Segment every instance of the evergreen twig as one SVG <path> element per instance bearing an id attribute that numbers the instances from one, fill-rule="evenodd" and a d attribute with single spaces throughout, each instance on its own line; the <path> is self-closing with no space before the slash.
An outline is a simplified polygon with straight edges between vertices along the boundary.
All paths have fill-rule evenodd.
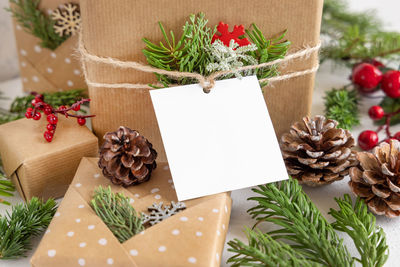
<path id="1" fill-rule="evenodd" d="M 105 188 L 100 186 L 95 190 L 91 205 L 95 212 L 103 221 L 121 243 L 144 230 L 142 219 L 137 213 L 135 209 L 131 206 L 127 197 L 120 193 L 114 193 L 111 191 L 111 187 Z"/>
<path id="2" fill-rule="evenodd" d="M 327 118 L 335 120 L 339 122 L 338 128 L 341 128 L 350 130 L 354 126 L 359 125 L 359 110 L 358 106 L 359 98 L 358 93 L 355 89 L 349 90 L 345 87 L 340 89 L 332 89 L 326 92 L 324 97 L 325 111 L 325 115 Z"/>
<path id="3" fill-rule="evenodd" d="M 281 227 L 279 230 L 273 231 L 266 233 L 276 240 L 293 242 L 292 248 L 309 260 L 321 264 L 329 266 L 341 266 L 339 267 L 353 266 L 354 261 L 347 249 L 332 227 L 322 215 L 321 213 L 304 192 L 301 187 L 295 179 L 290 179 L 278 185 L 274 183 L 260 186 L 252 190 L 261 196 L 248 198 L 259 203 L 248 211 L 251 216 L 256 219 L 258 223 L 265 222 L 271 222 Z"/>
<path id="4" fill-rule="evenodd" d="M 386 237 L 382 228 L 376 226 L 376 218 L 372 213 L 368 212 L 368 208 L 364 201 L 359 198 L 358 197 L 354 205 L 350 196 L 346 194 L 343 198 L 334 198 L 339 207 L 339 210 L 330 209 L 329 214 L 333 216 L 336 220 L 332 225 L 336 230 L 347 233 L 352 239 L 361 257 L 360 259 L 356 258 L 363 266 L 374 267 L 379 267 L 384 265 L 388 258 L 389 250 L 386 241 Z"/>
<path id="5" fill-rule="evenodd" d="M 350 66 L 361 61 L 366 61 L 377 58 L 382 59 L 384 58 L 390 60 L 400 58 L 400 33 L 396 32 L 385 31 L 381 22 L 372 11 L 362 12 L 351 12 L 344 0 L 324 0 L 324 11 L 322 19 L 322 26 L 321 31 L 322 35 L 327 37 L 327 41 L 323 47 L 321 57 L 322 60 L 331 59 L 338 63 L 345 63 Z"/>
<path id="6" fill-rule="evenodd" d="M 57 206 L 56 202 L 50 198 L 46 203 L 34 197 L 27 203 L 17 205 L 13 207 L 11 213 L 7 212 L 5 216 L 0 216 L 0 259 L 12 259 L 22 257 L 31 247 L 30 243 L 33 236 L 37 236 L 45 229 L 46 229 L 55 213 Z"/>
<path id="7" fill-rule="evenodd" d="M 246 234 L 248 241 L 248 245 L 238 239 L 235 239 L 228 242 L 229 247 L 228 251 L 236 253 L 233 257 L 229 258 L 227 262 L 233 264 L 230 266 L 237 267 L 242 266 L 265 267 L 285 266 L 302 267 L 321 266 L 321 265 L 307 259 L 301 254 L 288 245 L 282 242 L 274 240 L 270 235 L 261 233 L 263 232 L 256 230 L 246 229 Z"/>
<path id="8" fill-rule="evenodd" d="M 60 37 L 55 31 L 53 27 L 55 23 L 52 19 L 43 13 L 39 8 L 40 0 L 10 0 L 10 2 L 14 7 L 6 9 L 13 14 L 13 16 L 20 25 L 29 33 L 37 37 L 41 40 L 40 45 L 45 48 L 48 48 L 52 50 L 56 49 L 60 44 L 64 42 L 67 38 L 66 36 Z"/>
<path id="9" fill-rule="evenodd" d="M 1 168 L 1 165 L 0 168 L 0 196 L 9 197 L 13 196 L 13 192 L 15 191 L 15 188 L 12 182 L 6 177 Z M 10 202 L 7 201 L 2 198 L 0 198 L 0 204 L 10 205 Z M 0 161 L 0 166 L 1 164 L 1 159 Z"/>

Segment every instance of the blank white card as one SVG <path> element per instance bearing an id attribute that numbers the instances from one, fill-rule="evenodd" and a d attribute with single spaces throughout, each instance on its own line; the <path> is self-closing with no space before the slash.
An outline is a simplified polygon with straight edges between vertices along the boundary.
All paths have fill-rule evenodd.
<path id="1" fill-rule="evenodd" d="M 178 199 L 180 201 L 272 182 L 287 179 L 288 175 L 281 154 L 279 146 L 258 81 L 255 76 L 218 81 L 208 94 L 204 93 L 202 87 L 198 84 L 174 87 L 149 91 L 151 96 L 168 160 Z"/>

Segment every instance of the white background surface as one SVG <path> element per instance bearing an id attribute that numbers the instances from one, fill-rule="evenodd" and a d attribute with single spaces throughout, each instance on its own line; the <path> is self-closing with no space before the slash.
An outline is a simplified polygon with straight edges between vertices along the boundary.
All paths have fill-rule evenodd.
<path id="1" fill-rule="evenodd" d="M 2 10 L 8 0 L 0 0 L 0 90 L 12 100 L 14 96 L 22 94 L 21 85 L 21 81 L 17 78 L 16 56 L 13 37 L 7 13 Z M 245 199 L 253 195 L 249 188 L 232 192 L 233 206 L 227 239 L 239 238 L 245 241 L 243 232 L 244 226 L 252 226 L 255 222 L 247 215 L 246 210 L 255 204 Z M 316 89 L 314 94 L 312 114 L 323 114 L 323 102 L 322 98 L 325 91 L 335 87 L 337 88 L 347 83 L 346 77 L 350 74 L 347 69 L 339 68 L 331 69 L 333 68 L 325 63 L 317 74 Z M 355 10 L 364 10 L 368 8 L 376 8 L 379 16 L 385 20 L 388 29 L 400 31 L 400 21 L 399 17 L 400 7 L 400 2 L 397 0 L 386 0 L 382 1 L 370 0 L 350 0 L 351 7 Z M 321 210 L 325 216 L 331 207 L 336 207 L 333 197 L 339 197 L 346 193 L 351 193 L 347 184 L 348 178 L 344 180 L 322 188 L 304 188 L 314 202 Z M 394 267 L 399 266 L 400 254 L 400 233 L 399 229 L 400 225 L 400 218 L 394 219 L 389 219 L 382 217 L 377 217 L 377 224 L 383 227 L 387 235 L 387 239 L 390 249 L 390 256 L 386 266 Z M 368 107 L 376 103 L 377 100 L 363 100 L 362 105 L 361 114 L 363 114 L 361 121 L 363 129 L 375 129 L 370 119 L 366 116 Z M 29 259 L 34 250 L 29 253 L 27 258 L 18 260 L 0 261 L 0 267 L 24 267 L 29 266 Z M 352 254 L 357 255 L 355 248 L 351 245 L 351 241 L 345 236 L 345 243 L 349 245 Z M 7 199 L 14 204 L 22 201 L 20 197 L 16 193 L 16 197 Z M 225 263 L 230 254 L 226 252 L 227 247 L 225 247 L 222 262 L 225 267 Z M 4 214 L 8 207 L 0 204 L 0 214 Z M 0 106 L 5 107 L 11 102 L 9 101 L 0 100 Z M 358 127 L 353 130 L 353 134 L 357 137 L 362 127 Z M 400 131 L 400 126 L 393 127 L 392 132 Z M 264 225 L 263 229 L 267 231 L 271 225 Z M 39 243 L 39 237 L 34 243 Z"/>

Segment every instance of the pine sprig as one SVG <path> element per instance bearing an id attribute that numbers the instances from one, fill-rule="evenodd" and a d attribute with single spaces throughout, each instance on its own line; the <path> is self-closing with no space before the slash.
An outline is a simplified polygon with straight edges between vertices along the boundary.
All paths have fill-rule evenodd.
<path id="1" fill-rule="evenodd" d="M 7 179 L 7 178 L 4 174 L 0 165 L 0 196 L 9 197 L 13 196 L 13 192 L 15 191 L 15 187 L 11 181 Z M 0 198 L 0 204 L 10 205 L 10 202 L 7 201 L 2 198 Z M 1 162 L 0 160 L 0 164 L 1 166 Z"/>
<path id="2" fill-rule="evenodd" d="M 257 224 L 264 222 L 270 222 L 282 227 L 278 230 L 273 231 L 266 233 L 276 240 L 293 242 L 292 248 L 309 260 L 321 264 L 329 266 L 338 266 L 342 267 L 349 266 L 353 266 L 354 260 L 349 253 L 347 249 L 332 227 L 323 216 L 307 195 L 303 192 L 302 188 L 294 178 L 283 182 L 279 185 L 275 184 L 262 185 L 252 190 L 261 196 L 248 198 L 259 203 L 248 211 L 251 216 L 257 220 Z"/>
<path id="3" fill-rule="evenodd" d="M 354 126 L 359 125 L 359 110 L 358 106 L 359 98 L 357 91 L 353 89 L 349 90 L 346 88 L 342 88 L 340 89 L 332 89 L 326 92 L 324 97 L 325 111 L 325 115 L 327 118 L 335 120 L 339 122 L 338 128 L 341 128 L 350 130 Z"/>
<path id="4" fill-rule="evenodd" d="M 57 206 L 56 202 L 50 198 L 46 203 L 34 197 L 27 203 L 17 205 L 13 207 L 11 213 L 7 212 L 5 216 L 0 216 L 0 259 L 12 259 L 22 257 L 27 251 L 31 249 L 30 243 L 32 237 L 39 235 L 44 229 L 46 229 L 55 213 Z"/>
<path id="5" fill-rule="evenodd" d="M 142 222 L 142 218 L 138 215 L 135 209 L 131 206 L 127 197 L 120 193 L 112 193 L 111 187 L 105 188 L 100 186 L 95 190 L 91 205 L 95 212 L 103 221 L 121 243 L 129 239 L 133 236 L 143 231 L 144 227 Z"/>
<path id="6" fill-rule="evenodd" d="M 245 230 L 248 241 L 248 245 L 238 239 L 233 239 L 227 243 L 231 247 L 227 250 L 237 254 L 228 259 L 227 263 L 231 263 L 233 267 L 245 266 L 262 267 L 288 266 L 299 267 L 321 266 L 321 265 L 307 259 L 301 254 L 288 245 L 282 242 L 274 240 L 272 237 L 267 234 L 263 234 L 260 230 L 256 230 L 247 229 Z"/>
<path id="7" fill-rule="evenodd" d="M 55 23 L 52 19 L 44 14 L 39 8 L 40 0 L 9 0 L 15 7 L 7 9 L 13 16 L 22 27 L 29 33 L 37 37 L 41 40 L 40 46 L 54 50 L 62 43 L 68 38 L 66 37 L 60 37 L 55 31 L 53 27 Z"/>
<path id="8" fill-rule="evenodd" d="M 400 33 L 396 32 L 389 32 L 384 30 L 381 22 L 372 11 L 366 12 L 351 12 L 348 7 L 345 1 L 341 0 L 326 0 L 324 3 L 324 11 L 322 19 L 322 25 L 321 32 L 323 36 L 328 37 L 323 48 L 321 56 L 322 60 L 331 59 L 338 63 L 345 63 L 350 66 L 356 62 L 367 61 L 374 58 L 391 60 L 400 58 Z"/>
<path id="9" fill-rule="evenodd" d="M 379 267 L 384 265 L 388 258 L 389 251 L 386 242 L 386 237 L 382 228 L 376 226 L 376 219 L 374 215 L 368 211 L 367 205 L 359 197 L 356 201 L 354 205 L 352 200 L 349 195 L 345 194 L 343 198 L 335 198 L 340 210 L 331 209 L 329 213 L 337 220 L 332 225 L 336 230 L 347 233 L 352 239 L 361 257 L 360 259 L 356 258 L 363 266 L 374 267 Z"/>

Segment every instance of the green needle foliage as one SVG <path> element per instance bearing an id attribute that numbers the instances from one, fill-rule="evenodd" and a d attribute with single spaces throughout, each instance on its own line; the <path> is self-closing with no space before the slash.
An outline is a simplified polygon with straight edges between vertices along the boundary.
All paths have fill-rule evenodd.
<path id="1" fill-rule="evenodd" d="M 176 40 L 173 31 L 170 31 L 170 36 L 169 38 L 162 23 L 159 21 L 159 26 L 165 42 L 161 42 L 157 45 L 146 38 L 142 39 L 146 46 L 143 52 L 146 57 L 148 64 L 157 68 L 171 71 L 174 70 L 184 72 L 196 72 L 202 74 L 206 72 L 205 67 L 208 63 L 204 47 L 209 45 L 216 30 L 205 26 L 209 22 L 205 18 L 205 14 L 201 13 L 197 16 L 193 14 L 189 16 L 189 21 L 183 26 L 183 32 L 180 38 Z M 174 80 L 164 75 L 157 75 L 158 79 L 166 88 L 170 83 L 184 84 L 193 83 L 193 81 L 187 78 L 183 78 L 179 80 Z"/>
<path id="2" fill-rule="evenodd" d="M 359 117 L 359 110 L 358 106 L 359 98 L 358 93 L 355 89 L 349 90 L 345 88 L 339 89 L 333 89 L 325 93 L 324 101 L 325 107 L 325 115 L 327 118 L 335 120 L 339 122 L 338 127 L 349 130 L 353 128 L 352 127 L 360 124 Z"/>
<path id="3" fill-rule="evenodd" d="M 381 21 L 371 12 L 350 12 L 347 3 L 343 0 L 324 0 L 324 11 L 322 19 L 322 25 L 321 32 L 323 36 L 327 37 L 328 41 L 324 45 L 321 56 L 322 60 L 331 59 L 338 63 L 346 63 L 350 66 L 356 62 L 365 61 L 376 58 L 381 59 L 400 59 L 400 33 L 396 32 L 389 32 L 384 30 Z"/>
<path id="4" fill-rule="evenodd" d="M 247 229 L 246 233 L 248 241 L 247 245 L 237 239 L 228 242 L 229 248 L 228 250 L 236 254 L 227 261 L 235 266 L 329 266 L 334 267 L 355 266 L 355 260 L 359 261 L 363 267 L 382 266 L 388 258 L 388 248 L 386 244 L 385 235 L 381 228 L 376 227 L 374 215 L 369 212 L 364 202 L 358 199 L 354 206 L 349 196 L 345 194 L 344 199 L 335 199 L 339 206 L 339 210 L 331 209 L 330 214 L 337 220 L 330 225 L 302 189 L 296 180 L 291 179 L 278 183 L 272 183 L 252 190 L 260 196 L 248 198 L 259 203 L 248 211 L 257 222 L 254 228 L 261 223 L 270 222 L 281 228 L 277 230 L 263 233 L 256 229 L 252 230 Z M 349 253 L 347 247 L 343 245 L 343 240 L 339 238 L 335 230 L 347 233 L 353 240 L 362 258 L 353 258 Z"/>
<path id="5" fill-rule="evenodd" d="M 238 239 L 233 240 L 228 242 L 230 252 L 236 253 L 237 254 L 226 261 L 232 264 L 233 267 L 246 266 L 262 267 L 269 266 L 267 267 L 284 266 L 303 267 L 320 266 L 320 265 L 307 259 L 300 253 L 288 245 L 282 242 L 274 240 L 270 235 L 264 234 L 258 230 L 254 230 L 246 229 L 246 234 L 248 241 L 248 245 Z"/>
<path id="6" fill-rule="evenodd" d="M 142 39 L 146 46 L 143 52 L 149 65 L 161 69 L 170 71 L 191 72 L 195 72 L 204 75 L 210 74 L 207 70 L 207 65 L 212 62 L 215 55 L 210 55 L 210 48 L 213 36 L 216 32 L 216 27 L 211 28 L 207 26 L 208 21 L 202 12 L 197 15 L 191 14 L 189 19 L 183 27 L 183 31 L 181 36 L 178 40 L 172 30 L 168 35 L 161 21 L 159 25 L 164 40 L 158 44 L 152 42 L 146 38 Z M 286 32 L 276 38 L 268 39 L 264 36 L 259 28 L 254 23 L 251 30 L 246 30 L 246 35 L 257 47 L 257 51 L 249 51 L 248 55 L 253 56 L 260 63 L 268 62 L 285 56 L 290 45 L 289 41 L 283 39 L 285 36 Z M 198 81 L 187 78 L 175 79 L 162 75 L 156 74 L 159 81 L 166 87 L 172 84 L 177 84 L 182 85 L 195 83 Z M 271 77 L 278 74 L 277 66 L 257 70 L 256 73 L 259 79 Z M 250 65 L 247 61 L 243 65 Z M 223 78 L 228 78 L 232 76 L 226 76 Z"/>
<path id="7" fill-rule="evenodd" d="M 52 50 L 56 49 L 59 45 L 67 39 L 67 37 L 60 37 L 55 31 L 53 27 L 55 23 L 52 19 L 45 15 L 39 8 L 40 0 L 10 0 L 10 2 L 13 6 L 7 10 L 12 13 L 13 16 L 22 27 L 29 33 L 37 37 L 41 40 L 40 45 L 45 48 L 48 48 Z"/>
<path id="8" fill-rule="evenodd" d="M 349 195 L 345 194 L 343 198 L 335 198 L 335 200 L 338 204 L 339 210 L 331 209 L 329 213 L 337 220 L 332 225 L 336 230 L 347 233 L 352 238 L 361 258 L 356 258 L 363 266 L 378 267 L 383 266 L 387 260 L 389 251 L 386 242 L 386 237 L 382 228 L 376 226 L 376 217 L 368 211 L 368 209 L 363 200 L 358 197 L 353 207 L 353 202 Z"/>
<path id="9" fill-rule="evenodd" d="M 111 187 L 105 188 L 100 186 L 94 191 L 94 196 L 91 202 L 91 206 L 95 212 L 103 221 L 121 243 L 129 239 L 133 236 L 143 231 L 144 227 L 142 223 L 142 218 L 137 213 L 135 209 L 131 206 L 127 197 L 120 193 L 114 193 L 111 191 Z"/>
<path id="10" fill-rule="evenodd" d="M 276 240 L 287 241 L 293 242 L 292 247 L 308 259 L 317 263 L 329 266 L 352 266 L 354 261 L 346 248 L 332 227 L 322 215 L 321 213 L 304 192 L 296 180 L 290 179 L 279 184 L 268 184 L 252 190 L 261 196 L 248 198 L 259 203 L 249 210 L 249 214 L 259 222 L 271 222 L 281 227 L 281 229 L 266 233 Z"/>
<path id="11" fill-rule="evenodd" d="M 13 192 L 15 191 L 15 188 L 11 181 L 7 179 L 1 169 L 0 172 L 0 196 L 9 197 L 13 196 Z M 1 198 L 0 199 L 0 203 L 2 204 L 9 205 L 11 204 L 7 201 Z"/>
<path id="12" fill-rule="evenodd" d="M 46 229 L 55 213 L 57 206 L 56 202 L 50 198 L 46 203 L 34 197 L 27 203 L 17 205 L 13 207 L 11 213 L 7 212 L 5 216 L 0 216 L 0 259 L 13 259 L 23 257 L 27 251 L 31 249 L 31 238 L 40 234 L 45 229 Z"/>

